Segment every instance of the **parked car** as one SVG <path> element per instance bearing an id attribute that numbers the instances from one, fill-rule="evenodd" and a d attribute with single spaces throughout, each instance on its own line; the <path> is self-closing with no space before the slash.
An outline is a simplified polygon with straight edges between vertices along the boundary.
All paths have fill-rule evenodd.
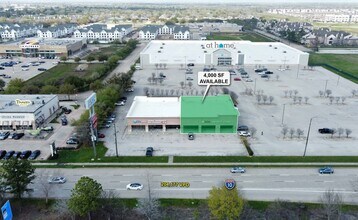
<path id="1" fill-rule="evenodd" d="M 193 78 L 189 77 L 187 77 L 186 80 L 190 81 L 195 80 Z"/>
<path id="2" fill-rule="evenodd" d="M 324 167 L 322 168 L 321 168 L 317 171 L 321 174 L 333 174 L 334 173 L 334 169 L 331 167 Z"/>
<path id="3" fill-rule="evenodd" d="M 41 130 L 44 131 L 45 131 L 49 132 L 54 130 L 55 129 L 51 126 L 46 126 L 48 127 L 42 127 Z"/>
<path id="4" fill-rule="evenodd" d="M 0 132 L 0 140 L 4 140 L 9 137 L 10 133 L 9 131 L 4 131 L 6 132 Z"/>
<path id="5" fill-rule="evenodd" d="M 98 138 L 105 138 L 105 134 L 101 133 L 99 135 L 98 133 Z"/>
<path id="6" fill-rule="evenodd" d="M 76 138 L 69 138 L 68 140 L 67 138 L 66 144 L 74 145 L 75 144 L 79 144 L 80 143 L 78 139 Z"/>
<path id="7" fill-rule="evenodd" d="M 72 111 L 72 110 L 66 107 L 62 107 L 62 112 L 66 114 L 70 114 Z"/>
<path id="8" fill-rule="evenodd" d="M 12 151 L 8 151 L 2 159 L 7 160 L 11 158 L 15 152 L 16 151 L 10 150 Z"/>
<path id="9" fill-rule="evenodd" d="M 0 150 L 0 159 L 2 159 L 6 154 L 7 153 L 6 150 Z"/>
<path id="10" fill-rule="evenodd" d="M 265 71 L 265 74 L 273 74 L 273 72 L 271 71 Z"/>
<path id="11" fill-rule="evenodd" d="M 47 69 L 45 68 L 38 68 L 38 71 L 47 71 Z"/>
<path id="12" fill-rule="evenodd" d="M 191 71 L 186 71 L 186 74 L 193 74 L 193 72 Z"/>
<path id="13" fill-rule="evenodd" d="M 0 70 L 4 70 L 5 68 L 1 66 L 0 65 Z"/>
<path id="14" fill-rule="evenodd" d="M 247 75 L 241 75 L 241 78 L 249 78 L 249 75 L 245 74 Z"/>
<path id="15" fill-rule="evenodd" d="M 66 182 L 66 178 L 65 177 L 57 176 L 55 177 L 53 177 L 48 180 L 48 183 L 51 184 L 64 184 Z"/>
<path id="16" fill-rule="evenodd" d="M 6 75 L 6 74 L 2 77 L 5 78 L 11 78 L 11 76 L 10 75 Z"/>
<path id="17" fill-rule="evenodd" d="M 253 80 L 249 78 L 245 79 L 246 82 L 253 82 Z"/>
<path id="18" fill-rule="evenodd" d="M 194 140 L 195 138 L 194 134 L 192 133 L 188 133 L 188 140 Z"/>
<path id="19" fill-rule="evenodd" d="M 22 71 L 28 71 L 30 69 L 28 68 L 22 68 Z"/>
<path id="20" fill-rule="evenodd" d="M 16 151 L 12 156 L 12 158 L 16 158 L 15 159 L 19 158 L 22 152 L 20 151 Z"/>
<path id="21" fill-rule="evenodd" d="M 165 77 L 167 76 L 162 73 L 160 73 L 159 76 L 161 78 L 167 78 Z"/>
<path id="22" fill-rule="evenodd" d="M 240 125 L 242 126 L 238 126 L 237 131 L 248 131 L 249 130 L 248 126 L 244 125 Z"/>
<path id="23" fill-rule="evenodd" d="M 23 151 L 20 155 L 20 159 L 26 159 L 30 156 L 32 152 L 30 150 L 27 150 Z"/>
<path id="24" fill-rule="evenodd" d="M 127 102 L 125 101 L 127 101 L 127 97 L 122 97 L 118 100 L 121 101 Z"/>
<path id="25" fill-rule="evenodd" d="M 237 133 L 241 136 L 246 137 L 250 137 L 251 136 L 250 132 L 246 131 L 240 131 Z"/>
<path id="26" fill-rule="evenodd" d="M 235 80 L 233 81 L 241 81 L 241 78 L 237 77 L 233 79 Z"/>
<path id="27" fill-rule="evenodd" d="M 25 134 L 23 133 L 14 133 L 12 137 L 14 140 L 18 140 L 22 138 Z"/>
<path id="28" fill-rule="evenodd" d="M 123 101 L 121 101 L 114 104 L 117 106 L 124 106 L 125 104 L 125 102 Z"/>
<path id="29" fill-rule="evenodd" d="M 124 91 L 128 92 L 134 92 L 134 89 L 133 88 L 129 88 Z"/>
<path id="30" fill-rule="evenodd" d="M 256 73 L 263 72 L 263 70 L 261 69 L 254 69 L 254 70 Z"/>
<path id="31" fill-rule="evenodd" d="M 139 183 L 131 183 L 127 185 L 126 188 L 128 190 L 142 190 L 143 189 L 143 185 Z"/>
<path id="32" fill-rule="evenodd" d="M 195 64 L 193 63 L 189 63 L 187 64 L 188 68 L 190 66 L 195 66 Z"/>
<path id="33" fill-rule="evenodd" d="M 213 67 L 211 68 L 210 69 L 210 70 L 215 71 L 218 69 L 214 67 Z"/>
<path id="34" fill-rule="evenodd" d="M 265 74 L 261 75 L 261 78 L 269 78 L 269 76 Z"/>
<path id="35" fill-rule="evenodd" d="M 41 153 L 41 151 L 40 150 L 36 150 L 32 152 L 28 159 L 31 160 L 35 160 Z"/>
<path id="36" fill-rule="evenodd" d="M 203 68 L 203 71 L 206 72 L 210 72 L 210 69 L 208 68 Z"/>
<path id="37" fill-rule="evenodd" d="M 149 157 L 153 156 L 154 148 L 152 147 L 147 147 L 146 152 L 146 156 Z"/>
<path id="38" fill-rule="evenodd" d="M 333 129 L 327 128 L 320 128 L 322 129 L 318 129 L 318 132 L 322 134 L 333 134 L 334 130 L 333 132 Z"/>
<path id="39" fill-rule="evenodd" d="M 244 173 L 247 171 L 242 167 L 234 167 L 229 171 L 232 173 Z"/>

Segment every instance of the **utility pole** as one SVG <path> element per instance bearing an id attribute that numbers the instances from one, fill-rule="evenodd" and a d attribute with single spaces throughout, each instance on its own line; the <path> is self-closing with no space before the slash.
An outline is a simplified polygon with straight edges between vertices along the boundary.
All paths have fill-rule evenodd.
<path id="1" fill-rule="evenodd" d="M 317 116 L 313 117 L 310 119 L 307 135 L 306 140 L 305 147 L 303 155 L 304 158 L 306 156 L 306 152 L 309 138 L 310 131 L 311 125 L 313 118 L 314 118 Z"/>
<path id="2" fill-rule="evenodd" d="M 115 124 L 113 124 L 114 130 L 115 143 L 116 153 L 116 157 L 118 157 L 118 153 L 117 138 L 117 133 Z"/>
<path id="3" fill-rule="evenodd" d="M 283 109 L 282 116 L 282 120 L 281 124 L 283 125 L 284 120 L 285 106 L 287 104 L 283 104 Z"/>

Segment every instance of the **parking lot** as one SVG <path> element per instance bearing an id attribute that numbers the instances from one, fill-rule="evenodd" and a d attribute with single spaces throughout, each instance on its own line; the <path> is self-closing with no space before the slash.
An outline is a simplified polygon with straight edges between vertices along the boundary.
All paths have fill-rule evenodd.
<path id="1" fill-rule="evenodd" d="M 241 78 L 240 74 L 232 75 L 231 85 L 226 88 L 238 95 L 238 108 L 240 112 L 239 124 L 257 128 L 256 134 L 249 139 L 255 155 L 303 155 L 310 119 L 312 120 L 306 156 L 318 155 L 358 155 L 357 140 L 358 127 L 357 123 L 358 96 L 352 97 L 352 89 L 358 89 L 357 85 L 322 68 L 318 67 L 312 70 L 297 69 L 291 66 L 289 70 L 279 71 L 280 66 L 265 66 L 270 70 L 274 72 L 269 79 L 260 77 L 254 70 L 255 66 L 244 66 L 253 82 L 239 81 L 234 81 L 233 78 Z M 125 106 L 118 106 L 116 110 L 117 116 L 116 123 L 119 155 L 144 155 L 146 147 L 152 146 L 155 150 L 154 155 L 248 155 L 236 134 L 196 134 L 195 140 L 189 141 L 186 134 L 180 134 L 179 130 L 174 129 L 163 132 L 159 129 L 153 129 L 147 133 L 143 130 L 135 130 L 131 133 L 127 132 L 125 117 L 135 95 L 144 95 L 144 88 L 148 88 L 156 94 L 171 95 L 173 89 L 173 95 L 201 95 L 205 88 L 197 85 L 197 72 L 202 70 L 204 66 L 194 65 L 192 74 L 185 74 L 185 70 L 178 66 L 167 66 L 166 69 L 158 70 L 154 67 L 136 71 L 132 79 L 136 81 L 134 85 L 134 92 L 126 93 L 128 100 Z M 106 135 L 106 145 L 109 149 L 107 155 L 115 155 L 114 128 L 108 128 L 103 130 Z M 347 139 L 344 132 L 339 139 L 338 133 L 332 135 L 318 133 L 318 128 L 340 128 L 353 130 Z M 152 83 L 148 79 L 154 72 L 157 77 L 162 72 L 166 77 L 162 82 Z M 259 104 L 255 94 L 260 94 L 273 97 L 272 104 L 268 101 L 264 104 L 262 98 Z M 332 91 L 331 96 L 335 97 L 331 103 L 329 98 L 319 96 L 319 92 L 326 89 Z M 207 95 L 215 95 L 222 92 L 220 87 L 213 86 Z M 282 133 L 283 127 L 287 127 L 288 131 L 284 138 Z M 298 139 L 297 129 L 303 130 L 303 134 Z M 187 77 L 193 77 L 191 89 Z M 250 90 L 256 93 L 251 95 L 245 94 Z M 289 132 L 291 128 L 295 131 L 291 137 Z M 227 66 L 218 70 L 228 70 Z M 183 86 L 179 82 L 186 82 Z M 291 98 L 288 91 L 292 91 Z M 345 97 L 342 104 L 341 97 Z M 285 98 L 285 90 L 288 90 Z M 340 97 L 338 103 L 336 97 Z"/>
<path id="2" fill-rule="evenodd" d="M 9 76 L 12 78 L 5 78 L 2 76 L 1 78 L 7 83 L 12 79 L 16 78 L 20 78 L 26 81 L 27 80 L 43 72 L 44 71 L 39 71 L 38 68 L 50 69 L 56 65 L 57 65 L 58 59 L 43 59 L 35 58 L 15 57 L 17 58 L 9 59 L 1 58 L 0 60 L 0 64 L 3 63 L 12 61 L 14 62 L 18 62 L 20 61 L 21 63 L 16 64 L 11 67 L 6 67 L 5 66 L 3 70 L 0 70 L 0 74 L 4 74 Z M 29 67 L 21 67 L 25 65 L 29 65 Z M 36 66 L 31 65 L 34 63 L 37 63 Z"/>

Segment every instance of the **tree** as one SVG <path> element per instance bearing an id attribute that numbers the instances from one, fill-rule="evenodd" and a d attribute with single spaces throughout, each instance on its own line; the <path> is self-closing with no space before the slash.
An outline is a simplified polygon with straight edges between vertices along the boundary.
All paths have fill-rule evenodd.
<path id="1" fill-rule="evenodd" d="M 2 163 L 3 173 L 2 177 L 4 178 L 5 182 L 6 185 L 11 187 L 13 192 L 17 198 L 21 198 L 22 194 L 27 191 L 27 185 L 31 183 L 35 176 L 34 174 L 35 170 L 32 166 L 31 162 L 27 160 L 10 159 L 5 161 Z"/>
<path id="2" fill-rule="evenodd" d="M 340 97 L 335 97 L 336 101 L 337 106 L 340 100 Z"/>
<path id="3" fill-rule="evenodd" d="M 230 96 L 234 104 L 237 104 L 238 95 L 234 92 L 232 91 L 230 91 Z"/>
<path id="4" fill-rule="evenodd" d="M 347 98 L 343 96 L 342 95 L 341 100 L 342 105 L 343 105 L 346 99 Z"/>
<path id="5" fill-rule="evenodd" d="M 284 90 L 284 91 L 285 96 L 283 97 L 287 97 L 288 91 L 289 90 Z"/>
<path id="6" fill-rule="evenodd" d="M 344 132 L 344 129 L 342 128 L 338 128 L 337 131 L 339 137 L 339 139 Z"/>
<path id="7" fill-rule="evenodd" d="M 230 92 L 228 88 L 224 87 L 222 89 L 223 94 L 229 94 L 229 92 Z"/>
<path id="8" fill-rule="evenodd" d="M 283 219 L 298 220 L 300 219 L 297 214 L 295 204 L 291 202 L 276 200 L 268 206 L 265 213 L 265 218 L 263 219 Z"/>
<path id="9" fill-rule="evenodd" d="M 56 94 L 58 92 L 58 88 L 56 86 L 50 85 L 46 85 L 42 87 L 40 91 L 41 94 Z"/>
<path id="10" fill-rule="evenodd" d="M 347 139 L 352 132 L 352 130 L 350 129 L 345 129 L 345 132 Z"/>
<path id="11" fill-rule="evenodd" d="M 273 96 L 269 96 L 269 101 L 271 105 L 273 103 L 271 102 L 275 99 L 274 98 Z"/>
<path id="12" fill-rule="evenodd" d="M 331 106 L 334 100 L 334 97 L 332 96 L 330 96 L 329 99 Z"/>
<path id="13" fill-rule="evenodd" d="M 302 134 L 303 136 L 304 131 L 301 129 L 297 129 L 296 132 L 299 139 Z"/>
<path id="14" fill-rule="evenodd" d="M 256 135 L 257 129 L 255 127 L 251 127 L 250 129 L 251 137 L 254 137 L 255 133 Z"/>
<path id="15" fill-rule="evenodd" d="M 108 56 L 104 54 L 100 54 L 98 57 L 98 61 L 102 62 L 108 60 Z"/>
<path id="16" fill-rule="evenodd" d="M 331 138 L 333 138 L 334 134 L 337 133 L 337 129 L 333 128 L 331 132 L 333 132 L 331 134 Z"/>
<path id="17" fill-rule="evenodd" d="M 267 95 L 262 95 L 262 99 L 264 103 L 265 105 L 266 103 L 268 98 Z"/>
<path id="18" fill-rule="evenodd" d="M 91 62 L 95 60 L 95 57 L 94 56 L 90 54 L 90 55 L 87 56 L 86 60 L 87 62 Z"/>
<path id="19" fill-rule="evenodd" d="M 81 58 L 79 57 L 75 57 L 74 60 L 77 64 L 78 63 L 81 61 Z"/>
<path id="20" fill-rule="evenodd" d="M 261 99 L 261 95 L 257 95 L 256 98 L 258 103 L 260 103 Z"/>
<path id="21" fill-rule="evenodd" d="M 292 128 L 290 128 L 289 132 L 291 140 L 292 139 L 295 132 L 295 129 Z"/>
<path id="22" fill-rule="evenodd" d="M 324 94 L 324 92 L 320 90 L 319 92 L 319 96 L 322 97 Z"/>
<path id="23" fill-rule="evenodd" d="M 276 81 L 280 80 L 279 79 L 279 75 L 276 75 Z"/>
<path id="24" fill-rule="evenodd" d="M 68 57 L 67 59 L 67 56 L 62 56 L 61 55 L 60 60 L 64 62 L 67 61 Z"/>
<path id="25" fill-rule="evenodd" d="M 75 93 L 76 91 L 76 87 L 74 85 L 70 84 L 64 84 L 62 85 L 61 85 L 59 89 L 59 93 L 63 94 L 67 94 L 68 98 L 69 101 L 70 99 L 70 95 Z"/>
<path id="26" fill-rule="evenodd" d="M 356 95 L 358 90 L 353 89 L 352 91 L 351 89 L 352 97 L 354 97 Z"/>
<path id="27" fill-rule="evenodd" d="M 193 85 L 193 83 L 192 82 L 188 82 L 189 89 L 191 89 Z"/>
<path id="28" fill-rule="evenodd" d="M 146 216 L 148 220 L 156 219 L 160 218 L 160 203 L 158 199 L 154 196 L 152 191 L 151 190 L 150 176 L 148 172 L 146 172 L 146 176 L 148 189 L 148 197 L 146 198 L 140 199 L 138 202 L 138 208 L 139 212 L 140 212 Z"/>
<path id="29" fill-rule="evenodd" d="M 335 219 L 340 219 L 342 202 L 342 199 L 340 194 L 336 193 L 332 190 L 327 190 L 320 199 L 320 201 L 322 205 L 322 212 L 323 218 L 328 220 Z"/>
<path id="30" fill-rule="evenodd" d="M 0 91 L 2 91 L 6 84 L 4 80 L 0 79 Z"/>
<path id="31" fill-rule="evenodd" d="M 183 89 L 184 87 L 184 82 L 182 80 L 180 83 L 181 88 Z"/>
<path id="32" fill-rule="evenodd" d="M 40 92 L 40 88 L 34 85 L 27 84 L 23 86 L 21 90 L 21 93 L 24 94 L 38 94 Z"/>
<path id="33" fill-rule="evenodd" d="M 215 219 L 224 220 L 229 220 L 238 219 L 242 211 L 244 206 L 244 202 L 243 198 L 239 195 L 237 188 L 235 188 L 231 190 L 226 189 L 225 186 L 218 188 L 214 186 L 209 192 L 208 203 L 209 209 L 211 213 L 211 214 Z"/>
<path id="34" fill-rule="evenodd" d="M 309 97 L 304 97 L 305 100 L 305 104 L 308 104 Z"/>
<path id="35" fill-rule="evenodd" d="M 47 171 L 45 170 L 47 169 L 40 169 L 42 170 L 38 173 L 37 178 L 40 185 L 40 189 L 45 197 L 46 204 L 48 204 L 48 199 L 49 195 L 52 190 L 53 186 L 53 184 L 49 184 L 48 181 L 48 176 L 49 176 Z"/>
<path id="36" fill-rule="evenodd" d="M 19 78 L 14 78 L 16 79 L 13 79 L 9 81 L 6 90 L 5 88 L 5 93 L 10 94 L 16 94 L 20 93 L 22 88 L 25 84 L 24 80 L 23 80 Z"/>
<path id="37" fill-rule="evenodd" d="M 325 91 L 326 96 L 329 97 L 332 93 L 332 91 L 328 89 Z"/>
<path id="38" fill-rule="evenodd" d="M 78 215 L 83 216 L 87 214 L 89 219 L 91 219 L 91 212 L 96 210 L 101 206 L 100 198 L 103 190 L 101 184 L 95 180 L 89 177 L 83 176 L 79 180 L 71 191 L 72 192 L 71 197 L 68 202 L 68 208 L 73 212 Z"/>
<path id="39" fill-rule="evenodd" d="M 300 97 L 299 95 L 298 100 L 300 105 L 301 105 L 302 99 L 301 95 Z"/>

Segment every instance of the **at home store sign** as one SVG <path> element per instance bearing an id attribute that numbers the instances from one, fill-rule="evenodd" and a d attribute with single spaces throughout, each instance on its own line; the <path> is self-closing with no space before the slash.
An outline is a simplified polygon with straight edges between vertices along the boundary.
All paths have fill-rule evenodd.
<path id="1" fill-rule="evenodd" d="M 206 48 L 221 49 L 229 49 L 229 48 L 233 49 L 235 48 L 235 44 L 233 43 L 222 43 L 213 42 L 209 43 L 206 43 L 205 46 Z"/>

